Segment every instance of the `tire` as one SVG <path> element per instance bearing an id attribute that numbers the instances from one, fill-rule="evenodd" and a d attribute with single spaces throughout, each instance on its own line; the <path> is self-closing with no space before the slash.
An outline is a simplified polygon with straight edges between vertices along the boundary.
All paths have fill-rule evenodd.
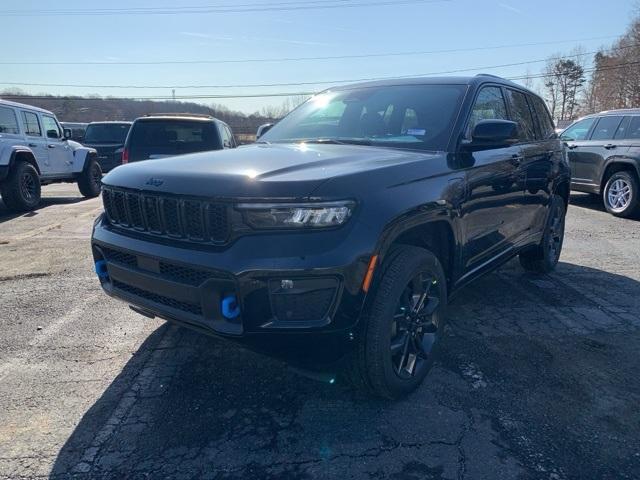
<path id="1" fill-rule="evenodd" d="M 552 195 L 548 214 L 542 241 L 538 246 L 533 249 L 520 253 L 519 258 L 521 265 L 525 270 L 537 273 L 544 274 L 549 273 L 555 269 L 559 260 L 563 244 L 565 227 L 566 208 L 564 199 L 558 195 Z"/>
<path id="2" fill-rule="evenodd" d="M 94 158 L 90 158 L 87 164 L 78 179 L 78 186 L 82 195 L 87 198 L 93 198 L 99 196 L 101 191 L 101 185 L 102 171 L 98 163 Z"/>
<path id="3" fill-rule="evenodd" d="M 602 198 L 606 210 L 613 215 L 619 217 L 626 218 L 637 217 L 640 213 L 640 185 L 637 178 L 632 172 L 626 171 L 620 171 L 613 174 L 607 181 L 603 190 Z"/>
<path id="4" fill-rule="evenodd" d="M 19 161 L 14 166 L 5 180 L 0 186 L 0 193 L 5 204 L 10 211 L 17 212 L 33 211 L 40 204 L 41 198 L 41 186 L 38 173 L 34 166 L 24 161 Z"/>
<path id="5" fill-rule="evenodd" d="M 410 246 L 401 246 L 394 250 L 381 268 L 381 274 L 367 302 L 358 346 L 348 361 L 348 377 L 356 387 L 363 388 L 375 396 L 391 399 L 402 398 L 420 385 L 432 367 L 438 351 L 444 327 L 447 298 L 446 277 L 437 256 L 426 250 Z M 427 295 L 421 314 L 413 324 L 405 317 L 413 312 L 409 309 L 415 307 L 416 297 L 420 293 Z"/>

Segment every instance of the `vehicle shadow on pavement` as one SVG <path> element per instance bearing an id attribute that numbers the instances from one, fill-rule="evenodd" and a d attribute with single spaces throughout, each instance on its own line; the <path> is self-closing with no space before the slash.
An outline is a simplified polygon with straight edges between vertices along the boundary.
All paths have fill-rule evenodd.
<path id="1" fill-rule="evenodd" d="M 571 192 L 570 200 L 570 204 L 574 206 L 586 208 L 597 211 L 606 212 L 603 203 L 601 196 L 582 193 Z"/>
<path id="2" fill-rule="evenodd" d="M 0 198 L 0 224 L 2 223 L 22 216 L 25 217 L 35 216 L 39 214 L 41 210 L 54 205 L 69 205 L 78 203 L 91 199 L 83 197 L 55 197 L 49 196 L 47 197 L 43 197 L 41 202 L 37 209 L 31 212 L 17 213 L 9 211 L 2 200 Z"/>
<path id="3" fill-rule="evenodd" d="M 84 416 L 57 456 L 50 478 L 148 478 L 169 477 L 243 479 L 258 478 L 488 478 L 517 478 L 625 478 L 620 472 L 638 472 L 640 457 L 634 457 L 633 439 L 640 438 L 640 426 L 633 420 L 640 397 L 637 348 L 640 328 L 639 283 L 627 277 L 563 262 L 552 276 L 525 275 L 513 262 L 462 291 L 450 307 L 450 320 L 442 357 L 423 386 L 406 399 L 392 403 L 368 398 L 344 386 L 319 383 L 296 375 L 277 362 L 185 329 L 165 324 L 150 335 L 117 377 Z M 611 296 L 611 286 L 616 285 L 616 296 Z"/>

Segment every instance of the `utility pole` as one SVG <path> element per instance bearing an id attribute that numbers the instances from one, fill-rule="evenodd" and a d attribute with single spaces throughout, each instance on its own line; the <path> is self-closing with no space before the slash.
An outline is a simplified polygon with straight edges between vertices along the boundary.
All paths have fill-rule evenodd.
<path id="1" fill-rule="evenodd" d="M 175 104 L 175 89 L 172 89 L 172 99 Z"/>

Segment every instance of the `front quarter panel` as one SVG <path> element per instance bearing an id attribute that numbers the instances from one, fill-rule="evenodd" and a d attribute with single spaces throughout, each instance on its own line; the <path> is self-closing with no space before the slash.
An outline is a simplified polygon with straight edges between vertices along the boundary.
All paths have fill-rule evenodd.
<path id="1" fill-rule="evenodd" d="M 73 158 L 72 173 L 81 173 L 85 166 L 87 159 L 91 156 L 97 156 L 97 153 L 95 149 L 82 146 L 76 142 L 71 142 L 70 140 L 69 145 L 73 153 Z"/>

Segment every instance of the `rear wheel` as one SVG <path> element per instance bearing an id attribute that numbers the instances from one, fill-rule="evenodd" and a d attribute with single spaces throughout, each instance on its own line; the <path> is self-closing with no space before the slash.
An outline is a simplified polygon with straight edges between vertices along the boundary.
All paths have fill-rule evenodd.
<path id="1" fill-rule="evenodd" d="M 364 319 L 364 330 L 357 354 L 352 357 L 350 367 L 358 385 L 367 387 L 372 394 L 387 398 L 397 398 L 407 394 L 419 386 L 433 365 L 444 327 L 444 312 L 447 301 L 446 280 L 441 264 L 434 254 L 418 247 L 402 246 L 392 253 L 387 264 L 382 266 L 382 274 Z"/>
<path id="2" fill-rule="evenodd" d="M 5 181 L 0 186 L 0 193 L 5 204 L 10 211 L 21 212 L 34 210 L 39 204 L 41 199 L 41 186 L 38 174 L 34 166 L 24 161 L 20 161 L 15 164 Z"/>
<path id="3" fill-rule="evenodd" d="M 80 176 L 78 179 L 78 183 L 79 189 L 82 195 L 88 198 L 97 197 L 101 191 L 102 171 L 98 163 L 95 159 L 91 158 Z"/>
<path id="4" fill-rule="evenodd" d="M 637 216 L 640 212 L 640 189 L 638 180 L 633 173 L 626 171 L 620 171 L 613 174 L 607 182 L 603 191 L 603 200 L 606 210 L 610 213 L 616 216 L 625 218 Z"/>
<path id="5" fill-rule="evenodd" d="M 554 195 L 551 199 L 547 221 L 541 243 L 535 248 L 521 253 L 519 257 L 522 267 L 526 270 L 538 273 L 548 273 L 554 270 L 559 260 L 562 249 L 564 237 L 566 209 L 564 199 L 558 195 Z"/>

